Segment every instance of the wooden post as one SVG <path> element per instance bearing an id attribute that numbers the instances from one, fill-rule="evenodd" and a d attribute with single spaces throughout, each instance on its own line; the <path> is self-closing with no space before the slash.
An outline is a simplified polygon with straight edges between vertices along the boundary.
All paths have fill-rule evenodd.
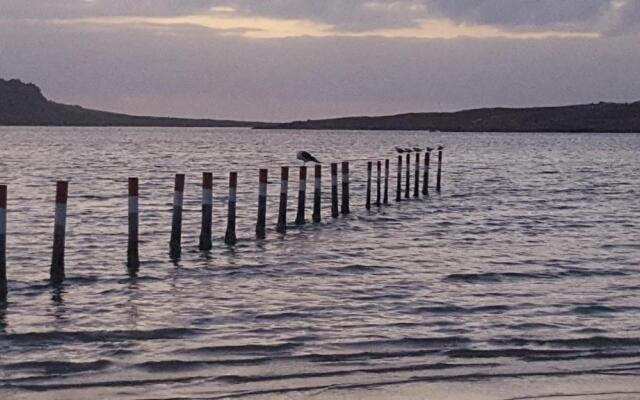
<path id="1" fill-rule="evenodd" d="M 234 245 L 237 243 L 236 232 L 236 205 L 237 183 L 237 172 L 230 172 L 229 183 L 228 210 L 228 217 L 227 228 L 224 241 L 228 245 Z"/>
<path id="2" fill-rule="evenodd" d="M 139 185 L 138 178 L 129 177 L 128 180 L 128 236 L 127 259 L 127 266 L 130 272 L 135 272 L 139 267 Z"/>
<path id="3" fill-rule="evenodd" d="M 389 204 L 388 192 L 389 186 L 388 188 L 389 178 L 389 159 L 385 159 L 385 163 L 384 184 L 384 191 L 383 202 L 385 205 Z"/>
<path id="4" fill-rule="evenodd" d="M 423 186 L 422 193 L 424 196 L 428 196 L 429 192 L 429 180 L 430 158 L 430 150 L 425 153 L 423 179 Z"/>
<path id="5" fill-rule="evenodd" d="M 256 227 L 256 237 L 259 239 L 264 239 L 266 236 L 266 217 L 267 197 L 268 169 L 260 169 L 259 174 L 259 188 L 258 211 Z"/>
<path id="6" fill-rule="evenodd" d="M 380 207 L 381 203 L 381 174 L 382 166 L 381 161 L 377 161 L 377 165 L 376 186 L 376 200 L 375 205 Z"/>
<path id="7" fill-rule="evenodd" d="M 442 147 L 438 148 L 438 157 L 437 178 L 436 189 L 439 194 L 441 191 L 441 174 L 442 170 L 443 152 Z"/>
<path id="8" fill-rule="evenodd" d="M 306 189 L 307 167 L 302 165 L 299 170 L 299 190 L 298 201 L 297 216 L 295 222 L 296 225 L 302 225 L 306 223 L 305 218 L 306 196 Z"/>
<path id="9" fill-rule="evenodd" d="M 276 231 L 280 233 L 286 233 L 287 223 L 288 192 L 289 168 L 290 167 L 286 166 L 281 168 L 281 184 L 280 197 L 278 219 Z"/>
<path id="10" fill-rule="evenodd" d="M 407 153 L 406 158 L 406 166 L 405 187 L 405 198 L 409 199 L 410 195 L 410 180 L 411 176 L 410 169 L 410 163 L 411 155 Z"/>
<path id="11" fill-rule="evenodd" d="M 420 153 L 416 152 L 415 166 L 414 181 L 414 197 L 419 197 L 420 191 Z"/>
<path id="12" fill-rule="evenodd" d="M 341 214 L 350 214 L 350 208 L 349 203 L 350 205 L 349 181 L 349 161 L 342 162 L 342 195 Z"/>
<path id="13" fill-rule="evenodd" d="M 314 223 L 318 223 L 321 222 L 321 180 L 322 168 L 320 164 L 316 164 L 315 167 L 314 178 L 315 182 L 314 191 L 314 200 L 313 213 L 312 218 Z"/>
<path id="14" fill-rule="evenodd" d="M 372 163 L 370 160 L 367 164 L 367 176 L 366 197 L 366 209 L 370 211 L 371 205 L 371 196 L 372 174 Z"/>
<path id="15" fill-rule="evenodd" d="M 199 240 L 199 249 L 202 251 L 208 251 L 212 249 L 212 217 L 213 195 L 212 191 L 213 183 L 213 174 L 205 171 L 203 174 L 202 189 L 202 205 L 201 228 Z"/>
<path id="16" fill-rule="evenodd" d="M 7 199 L 7 185 L 0 185 L 0 301 L 6 298 L 7 292 L 7 284 L 6 261 L 6 237 Z"/>
<path id="17" fill-rule="evenodd" d="M 175 176 L 173 208 L 172 227 L 170 242 L 170 257 L 174 260 L 180 259 L 181 254 L 181 244 L 182 222 L 182 216 L 185 181 L 185 174 L 176 174 Z"/>
<path id="18" fill-rule="evenodd" d="M 55 215 L 54 236 L 52 260 L 50 272 L 50 282 L 55 285 L 60 284 L 65 280 L 65 266 L 64 262 L 65 248 L 66 222 L 68 191 L 68 181 L 58 181 L 56 188 L 56 204 Z"/>
<path id="19" fill-rule="evenodd" d="M 338 196 L 338 163 L 331 163 L 331 197 L 332 201 L 331 203 L 332 217 L 336 219 L 339 215 Z"/>
<path id="20" fill-rule="evenodd" d="M 397 174 L 397 178 L 396 197 L 396 201 L 399 202 L 401 201 L 402 185 L 402 167 L 403 169 L 402 160 L 402 155 L 398 156 Z"/>

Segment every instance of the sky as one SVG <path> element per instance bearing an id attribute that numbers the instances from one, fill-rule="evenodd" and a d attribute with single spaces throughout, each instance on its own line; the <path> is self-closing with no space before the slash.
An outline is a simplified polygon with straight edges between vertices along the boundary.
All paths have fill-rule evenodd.
<path id="1" fill-rule="evenodd" d="M 356 115 L 380 115 L 407 112 L 448 111 L 479 107 L 556 105 L 605 101 L 628 102 L 640 100 L 640 0 L 164 0 L 0 0 L 0 79 L 16 78 L 39 85 L 47 97 L 59 102 L 134 114 L 274 121 Z"/>

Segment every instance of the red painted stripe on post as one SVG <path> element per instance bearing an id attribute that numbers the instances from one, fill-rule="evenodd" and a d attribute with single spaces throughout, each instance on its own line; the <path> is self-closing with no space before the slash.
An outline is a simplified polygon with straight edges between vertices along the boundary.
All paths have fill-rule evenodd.
<path id="1" fill-rule="evenodd" d="M 0 185 L 0 208 L 6 209 L 7 207 L 7 186 L 5 185 Z"/>
<path id="2" fill-rule="evenodd" d="M 185 175 L 183 174 L 176 174 L 175 179 L 175 191 L 178 192 L 184 192 L 185 182 Z"/>
<path id="3" fill-rule="evenodd" d="M 203 172 L 203 188 L 206 189 L 212 189 L 213 185 L 213 177 L 212 173 L 205 172 L 204 174 Z"/>
<path id="4" fill-rule="evenodd" d="M 267 183 L 268 177 L 268 170 L 266 169 L 260 169 L 259 174 L 259 183 Z"/>
<path id="5" fill-rule="evenodd" d="M 61 204 L 65 204 L 67 203 L 68 195 L 68 182 L 64 181 L 58 181 L 56 187 L 56 203 Z"/>
<path id="6" fill-rule="evenodd" d="M 139 189 L 138 178 L 135 178 L 131 177 L 129 178 L 128 179 L 128 190 L 129 196 L 138 196 L 139 193 Z"/>

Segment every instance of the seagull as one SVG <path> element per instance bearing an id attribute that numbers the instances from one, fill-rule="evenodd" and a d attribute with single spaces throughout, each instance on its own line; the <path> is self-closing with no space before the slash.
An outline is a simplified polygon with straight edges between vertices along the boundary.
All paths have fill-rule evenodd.
<path id="1" fill-rule="evenodd" d="M 413 150 L 416 152 L 421 152 L 424 150 L 418 147 L 413 147 Z"/>
<path id="2" fill-rule="evenodd" d="M 306 166 L 306 162 L 311 162 L 320 163 L 317 159 L 308 152 L 304 151 L 299 151 L 297 154 L 296 158 L 299 160 L 303 161 L 303 162 Z"/>

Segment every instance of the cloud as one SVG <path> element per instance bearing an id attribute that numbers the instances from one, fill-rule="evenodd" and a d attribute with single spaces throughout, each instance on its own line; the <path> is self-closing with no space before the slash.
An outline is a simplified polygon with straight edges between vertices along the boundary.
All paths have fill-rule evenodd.
<path id="1" fill-rule="evenodd" d="M 490 26 L 507 31 L 550 31 L 557 30 L 567 32 L 606 32 L 614 30 L 638 32 L 637 10 L 640 6 L 640 1 L 635 0 L 459 0 L 335 0 L 315 1 L 293 0 L 229 0 L 224 2 L 227 6 L 233 7 L 239 14 L 287 19 L 306 19 L 331 25 L 336 32 L 362 32 L 371 30 L 419 28 L 425 20 L 446 19 L 452 24 Z"/>
<path id="2" fill-rule="evenodd" d="M 611 9 L 613 1 L 607 0 L 519 0 L 515 1 L 509 0 L 429 0 L 429 9 L 435 14 L 465 23 L 486 24 L 507 27 L 556 27 L 563 26 L 568 28 L 578 26 L 582 28 L 584 24 L 591 23 L 607 13 Z"/>
<path id="3" fill-rule="evenodd" d="M 293 21 L 321 26 L 334 33 L 361 33 L 385 31 L 396 29 L 408 30 L 423 27 L 426 21 L 445 20 L 451 25 L 482 26 L 509 32 L 537 31 L 588 32 L 638 32 L 640 1 L 636 0 L 424 0 L 190 0 L 22 0 L 0 0 L 0 18 L 36 20 L 117 17 L 184 17 L 188 16 L 267 19 L 280 22 Z"/>
<path id="4" fill-rule="evenodd" d="M 623 36 L 612 38 L 550 38 L 542 40 L 475 39 L 427 40 L 369 37 L 303 37 L 273 40 L 254 40 L 236 36 L 226 36 L 198 26 L 170 25 L 162 28 L 125 24 L 113 30 L 86 24 L 63 24 L 16 21 L 0 24 L 0 77 L 15 77 L 40 84 L 47 95 L 59 101 L 130 113 L 249 119 L 283 120 L 358 114 L 381 114 L 414 111 L 449 110 L 470 107 L 501 105 L 520 106 L 600 101 L 634 101 L 640 92 L 640 55 L 637 51 L 637 37 Z"/>
<path id="5" fill-rule="evenodd" d="M 127 16 L 171 16 L 197 14 L 208 11 L 216 1 L 206 0 L 82 0 L 0 0 L 0 18 L 15 19 L 33 19 L 37 20 L 82 18 L 89 17 Z"/>

